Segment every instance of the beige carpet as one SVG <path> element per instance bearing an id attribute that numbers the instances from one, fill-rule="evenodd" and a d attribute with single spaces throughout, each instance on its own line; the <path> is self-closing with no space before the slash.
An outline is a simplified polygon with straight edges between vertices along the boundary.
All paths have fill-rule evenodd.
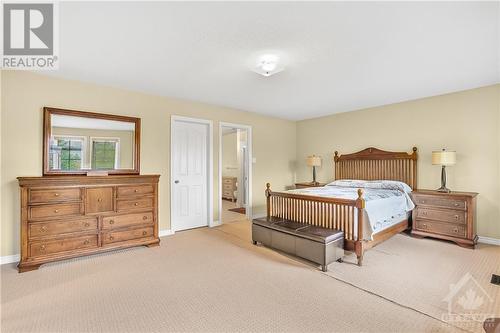
<path id="1" fill-rule="evenodd" d="M 403 234 L 399 234 L 366 252 L 362 268 L 355 265 L 357 259 L 353 254 L 346 257 L 344 263 L 334 263 L 329 266 L 329 270 L 326 274 L 361 289 L 380 296 L 403 306 L 411 308 L 440 320 L 444 320 L 467 331 L 476 332 L 483 332 L 482 326 L 483 322 L 457 321 L 450 322 L 454 317 L 448 317 L 448 303 L 443 300 L 450 291 L 450 285 L 458 283 L 462 278 L 468 274 L 476 281 L 488 296 L 482 295 L 480 290 L 469 284 L 456 294 L 459 298 L 471 288 L 476 294 L 484 300 L 482 305 L 470 313 L 481 314 L 489 314 L 496 317 L 500 317 L 500 287 L 490 283 L 492 273 L 500 274 L 500 247 L 483 244 L 479 244 L 475 250 L 461 248 L 452 243 L 429 239 L 416 239 Z M 245 240 L 251 241 L 251 231 L 250 222 L 222 226 L 223 231 Z M 455 304 L 451 313 L 456 314 L 464 313 L 463 309 Z M 313 263 L 306 263 L 313 268 Z"/>
<path id="2" fill-rule="evenodd" d="M 246 221 L 246 216 L 247 215 L 236 212 L 229 210 L 237 208 L 237 206 L 235 202 L 230 201 L 226 200 L 222 200 L 222 204 L 221 221 L 222 223 L 226 223 L 240 221 Z"/>
<path id="3" fill-rule="evenodd" d="M 217 229 L 201 229 L 183 232 L 162 239 L 161 246 L 156 248 L 138 248 L 46 265 L 37 271 L 18 274 L 14 265 L 1 265 L 1 332 L 133 332 L 192 331 L 231 332 L 239 331 L 270 332 L 275 331 L 310 332 L 451 332 L 457 329 L 417 312 L 334 279 L 305 264 L 264 248 L 251 245 L 244 235 L 248 230 L 248 223 L 229 224 Z"/>

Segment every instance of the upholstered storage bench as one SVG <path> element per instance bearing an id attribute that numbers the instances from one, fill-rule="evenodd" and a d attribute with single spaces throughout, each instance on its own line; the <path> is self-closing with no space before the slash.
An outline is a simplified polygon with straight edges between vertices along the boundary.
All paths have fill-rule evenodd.
<path id="1" fill-rule="evenodd" d="M 303 258 L 321 265 L 323 271 L 327 272 L 327 266 L 334 261 L 341 261 L 344 254 L 344 232 L 337 230 L 323 228 L 279 218 L 272 217 L 270 218 L 264 218 L 254 219 L 252 223 L 252 239 L 254 244 L 260 243 L 268 247 Z"/>

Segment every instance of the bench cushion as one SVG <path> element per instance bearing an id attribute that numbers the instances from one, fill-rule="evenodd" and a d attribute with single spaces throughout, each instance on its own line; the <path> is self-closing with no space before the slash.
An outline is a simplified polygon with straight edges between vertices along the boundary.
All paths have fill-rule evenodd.
<path id="1" fill-rule="evenodd" d="M 327 244 L 333 241 L 335 241 L 341 238 L 344 238 L 344 232 L 339 230 L 334 229 L 330 229 L 314 226 L 309 226 L 306 228 L 297 230 L 296 233 L 298 236 L 309 239 L 319 242 Z"/>
<path id="2" fill-rule="evenodd" d="M 273 217 L 265 218 L 254 219 L 252 223 L 268 228 L 284 232 L 300 237 L 309 239 L 321 243 L 326 244 L 344 237 L 344 232 L 339 230 L 323 228 L 281 218 Z"/>
<path id="3" fill-rule="evenodd" d="M 259 218 L 253 219 L 253 223 L 261 226 L 268 227 L 272 226 L 274 223 L 286 221 L 285 219 L 277 217 L 271 217 L 269 218 Z"/>

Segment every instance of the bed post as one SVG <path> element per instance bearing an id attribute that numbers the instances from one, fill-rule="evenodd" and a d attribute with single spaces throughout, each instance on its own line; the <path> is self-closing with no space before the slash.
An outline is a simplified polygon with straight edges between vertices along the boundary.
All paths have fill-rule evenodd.
<path id="1" fill-rule="evenodd" d="M 362 265 L 364 250 L 363 231 L 364 217 L 365 201 L 362 197 L 363 193 L 363 189 L 358 189 L 358 198 L 356 201 L 356 207 L 358 212 L 357 231 L 357 239 L 355 242 L 355 252 L 357 257 L 358 267 Z"/>
<path id="2" fill-rule="evenodd" d="M 337 165 L 337 164 L 339 161 L 338 151 L 335 151 L 334 154 L 334 163 L 335 167 L 334 174 L 334 180 L 336 180 L 340 179 L 340 171 Z"/>
<path id="3" fill-rule="evenodd" d="M 267 183 L 266 186 L 265 197 L 266 195 L 266 204 L 267 208 L 266 212 L 267 214 L 267 219 L 270 219 L 271 215 L 271 209 L 270 200 L 271 194 L 270 183 Z"/>
<path id="4" fill-rule="evenodd" d="M 413 185 L 412 190 L 414 190 L 418 188 L 417 183 L 417 147 L 413 147 L 412 160 L 413 158 L 413 170 L 412 179 Z"/>

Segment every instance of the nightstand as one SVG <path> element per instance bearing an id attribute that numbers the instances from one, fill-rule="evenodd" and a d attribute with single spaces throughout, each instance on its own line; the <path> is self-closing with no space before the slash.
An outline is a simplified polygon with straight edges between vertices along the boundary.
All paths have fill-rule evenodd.
<path id="1" fill-rule="evenodd" d="M 420 237 L 432 237 L 452 241 L 463 247 L 473 248 L 477 242 L 477 235 L 475 234 L 476 212 L 476 201 L 477 193 L 469 192 L 455 192 L 445 193 L 432 190 L 415 190 L 411 194 L 413 200 L 416 206 L 412 214 L 412 229 L 411 234 Z"/>
<path id="2" fill-rule="evenodd" d="M 296 189 L 312 187 L 321 187 L 326 185 L 326 183 L 321 183 L 315 182 L 317 183 L 311 182 L 298 182 L 300 183 L 295 183 L 295 187 Z"/>

